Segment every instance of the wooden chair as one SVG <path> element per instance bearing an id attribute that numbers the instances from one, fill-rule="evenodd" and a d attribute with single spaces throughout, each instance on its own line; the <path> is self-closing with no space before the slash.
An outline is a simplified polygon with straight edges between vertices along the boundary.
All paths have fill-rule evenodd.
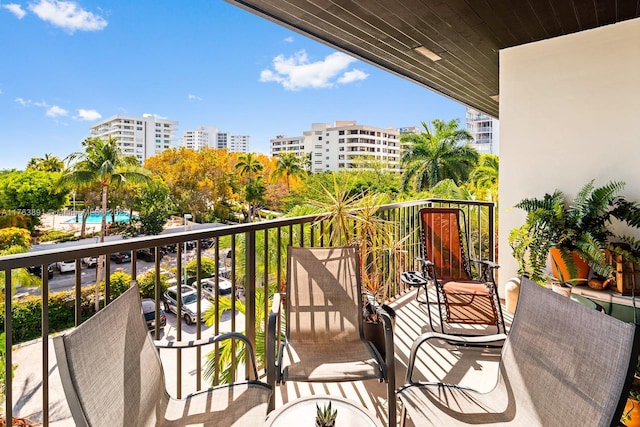
<path id="1" fill-rule="evenodd" d="M 407 284 L 418 287 L 417 299 L 422 288 L 426 297 L 422 302 L 428 305 L 430 328 L 434 330 L 431 311 L 432 305 L 436 305 L 440 323 L 440 332 L 445 333 L 444 324 L 467 324 L 496 325 L 498 333 L 506 333 L 505 324 L 493 272 L 500 266 L 492 262 L 480 260 L 470 260 L 468 234 L 463 210 L 456 208 L 426 207 L 419 210 L 423 254 L 419 259 L 422 266 L 421 271 L 402 272 L 401 279 Z M 429 299 L 428 287 L 431 283 L 436 288 L 436 300 L 433 304 Z M 472 268 L 471 261 L 476 267 Z"/>
<path id="2" fill-rule="evenodd" d="M 363 316 L 361 281 L 357 247 L 351 246 L 330 248 L 288 248 L 287 281 L 285 316 L 285 339 L 278 348 L 276 361 L 267 361 L 268 369 L 275 367 L 267 376 L 273 378 L 270 383 L 282 384 L 288 381 L 319 382 L 334 382 L 376 379 L 387 383 L 389 425 L 396 426 L 395 375 L 393 333 L 390 316 L 378 307 L 378 314 L 383 318 L 385 339 L 385 359 L 381 356 L 372 343 L 364 339 L 362 326 Z M 274 300 L 275 304 L 269 319 L 268 332 L 268 356 L 276 353 L 275 342 L 279 340 L 281 330 L 279 322 L 281 314 L 280 299 L 278 295 Z"/>
<path id="3" fill-rule="evenodd" d="M 415 426 L 609 426 L 618 425 L 623 411 L 638 359 L 640 333 L 636 325 L 621 321 L 559 295 L 523 277 L 516 313 L 509 335 L 501 334 L 483 337 L 463 337 L 437 333 L 425 333 L 412 344 L 405 385 L 396 392 L 403 406 L 401 426 L 405 424 L 407 413 Z M 460 343 L 489 343 L 504 340 L 498 370 L 497 384 L 489 393 L 481 393 L 453 384 L 430 384 L 417 381 L 416 360 L 420 360 L 423 345 L 431 340 L 442 340 Z"/>
<path id="4" fill-rule="evenodd" d="M 166 390 L 163 370 L 158 351 L 151 338 L 142 313 L 138 285 L 133 286 L 98 313 L 75 329 L 62 335 L 53 338 L 58 367 L 66 397 L 76 426 L 177 426 L 196 425 L 228 427 L 233 426 L 262 425 L 267 415 L 268 402 L 272 394 L 272 387 L 256 380 L 257 374 L 252 346 L 245 336 L 238 333 L 232 333 L 192 342 L 166 342 L 164 348 L 184 348 L 214 343 L 226 339 L 239 339 L 246 345 L 247 363 L 251 363 L 253 380 L 215 387 L 180 399 L 171 398 Z"/>

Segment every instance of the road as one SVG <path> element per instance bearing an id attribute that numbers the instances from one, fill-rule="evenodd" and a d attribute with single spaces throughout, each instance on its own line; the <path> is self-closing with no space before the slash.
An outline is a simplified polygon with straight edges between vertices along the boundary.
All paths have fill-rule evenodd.
<path id="1" fill-rule="evenodd" d="M 75 286 L 75 271 L 61 273 L 56 268 L 52 277 L 49 281 L 49 292 L 56 292 L 72 290 Z M 96 280 L 96 267 L 88 268 L 82 264 L 81 269 L 81 284 L 84 286 L 95 284 Z M 176 253 L 169 253 L 164 255 L 161 261 L 161 270 L 168 270 L 176 266 Z M 118 264 L 110 260 L 110 272 L 122 271 L 128 274 L 131 274 L 131 265 L 130 261 Z M 155 267 L 155 262 L 142 261 L 138 259 L 136 270 L 138 276 Z M 26 295 L 40 294 L 40 290 L 36 288 L 19 287 L 16 291 L 15 297 L 20 297 Z M 214 251 L 206 249 L 202 251 L 202 258 L 214 258 Z M 186 262 L 188 262 L 195 258 L 196 254 L 196 250 L 186 251 Z M 224 259 L 222 254 L 220 259 Z M 183 267 L 185 262 L 183 260 Z"/>

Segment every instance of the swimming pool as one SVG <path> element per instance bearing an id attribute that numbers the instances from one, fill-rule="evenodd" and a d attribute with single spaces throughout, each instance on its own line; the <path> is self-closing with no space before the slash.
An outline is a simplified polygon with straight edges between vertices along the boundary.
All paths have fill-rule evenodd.
<path id="1" fill-rule="evenodd" d="M 86 223 L 94 223 L 98 224 L 101 223 L 102 216 L 101 212 L 91 212 L 87 218 Z M 129 222 L 129 214 L 125 212 L 117 212 L 115 215 L 115 222 Z M 111 213 L 107 211 L 106 222 L 111 224 L 112 217 Z M 65 221 L 65 223 L 75 223 L 77 219 L 72 218 Z M 78 222 L 81 222 L 81 217 L 79 215 Z"/>

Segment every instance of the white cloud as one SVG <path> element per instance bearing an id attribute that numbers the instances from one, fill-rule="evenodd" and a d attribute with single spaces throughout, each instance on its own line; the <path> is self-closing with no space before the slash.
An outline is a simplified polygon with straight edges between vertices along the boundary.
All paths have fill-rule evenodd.
<path id="1" fill-rule="evenodd" d="M 369 75 L 361 70 L 356 69 L 346 72 L 336 81 L 341 84 L 346 84 L 351 83 L 356 81 L 365 80 Z"/>
<path id="2" fill-rule="evenodd" d="M 368 76 L 359 70 L 345 71 L 355 59 L 345 54 L 338 52 L 329 55 L 322 61 L 310 62 L 306 52 L 302 50 L 289 57 L 278 55 L 273 60 L 273 69 L 266 69 L 261 72 L 260 82 L 276 82 L 282 85 L 287 90 L 299 90 L 305 88 L 327 88 L 334 87 L 336 83 L 344 84 L 363 79 Z"/>
<path id="3" fill-rule="evenodd" d="M 190 101 L 202 101 L 202 98 L 196 95 L 192 94 L 188 94 L 187 97 Z"/>
<path id="4" fill-rule="evenodd" d="M 67 116 L 68 112 L 62 108 L 58 106 L 55 105 L 53 106 L 47 110 L 46 115 L 48 117 L 54 117 Z"/>
<path id="5" fill-rule="evenodd" d="M 96 31 L 101 30 L 106 27 L 108 23 L 105 19 L 90 12 L 84 9 L 74 2 L 70 1 L 56 0 L 40 0 L 36 3 L 29 5 L 29 9 L 41 19 L 63 29 L 72 34 L 77 30 L 84 31 Z"/>
<path id="6" fill-rule="evenodd" d="M 6 9 L 12 13 L 20 20 L 26 15 L 26 13 L 19 4 L 5 4 L 7 5 L 2 5 L 0 6 Z"/>
<path id="7" fill-rule="evenodd" d="M 77 118 L 81 120 L 90 121 L 96 120 L 102 118 L 101 114 L 100 114 L 95 110 L 79 109 Z"/>
<path id="8" fill-rule="evenodd" d="M 22 98 L 17 98 L 16 97 L 15 102 L 23 106 L 27 106 L 31 104 L 33 102 L 30 100 L 26 100 Z"/>
<path id="9" fill-rule="evenodd" d="M 33 102 L 33 105 L 38 107 L 47 108 L 50 106 L 44 101 L 39 101 L 41 102 Z M 30 99 L 28 102 L 31 103 Z"/>
<path id="10" fill-rule="evenodd" d="M 294 38 L 290 36 L 284 39 L 284 41 L 288 43 L 292 43 L 294 42 Z"/>

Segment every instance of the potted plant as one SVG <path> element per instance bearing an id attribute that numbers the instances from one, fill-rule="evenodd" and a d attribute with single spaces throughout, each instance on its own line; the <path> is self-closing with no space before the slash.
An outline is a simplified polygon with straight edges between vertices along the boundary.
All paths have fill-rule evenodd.
<path id="1" fill-rule="evenodd" d="M 640 365 L 637 365 L 633 381 L 621 419 L 621 423 L 627 427 L 640 427 Z"/>
<path id="2" fill-rule="evenodd" d="M 564 194 L 558 190 L 551 194 L 545 194 L 542 199 L 532 198 L 524 199 L 514 206 L 527 211 L 527 218 L 522 226 L 511 231 L 509 241 L 519 265 L 519 273 L 529 275 L 533 281 L 543 283 L 547 257 L 551 255 L 555 261 L 550 264 L 555 277 L 565 277 L 569 282 L 578 284 L 587 283 L 589 269 L 598 276 L 605 279 L 611 277 L 612 269 L 605 252 L 612 242 L 618 239 L 610 229 L 611 222 L 614 218 L 633 227 L 640 227 L 640 209 L 637 204 L 628 201 L 619 195 L 624 186 L 624 182 L 612 181 L 600 187 L 595 187 L 593 179 L 581 188 L 573 201 L 567 200 Z M 587 267 L 586 271 L 580 272 L 581 263 Z"/>
<path id="3" fill-rule="evenodd" d="M 331 401 L 329 403 L 324 405 L 322 408 L 317 403 L 316 406 L 317 410 L 316 414 L 315 425 L 317 427 L 335 427 L 335 422 L 337 415 L 337 409 L 332 410 Z"/>

